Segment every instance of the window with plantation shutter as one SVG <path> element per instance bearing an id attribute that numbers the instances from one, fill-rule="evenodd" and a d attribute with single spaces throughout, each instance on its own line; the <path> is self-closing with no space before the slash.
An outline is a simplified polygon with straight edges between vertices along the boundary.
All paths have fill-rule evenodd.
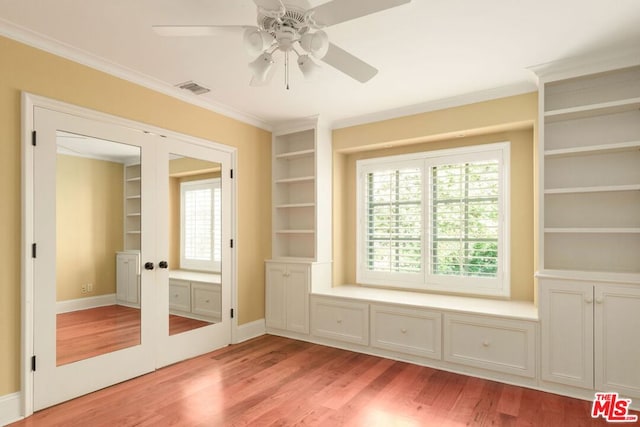
<path id="1" fill-rule="evenodd" d="M 221 196 L 219 179 L 206 179 L 208 180 L 189 181 L 180 183 L 181 193 L 181 253 L 180 268 L 187 269 L 209 271 L 219 271 L 221 258 Z"/>
<path id="2" fill-rule="evenodd" d="M 367 207 L 366 224 L 367 230 L 366 241 L 367 267 L 372 271 L 403 273 L 419 273 L 422 269 L 422 176 L 420 168 L 413 167 L 368 172 L 367 177 Z"/>
<path id="3" fill-rule="evenodd" d="M 508 178 L 509 143 L 500 143 L 358 161 L 358 258 L 357 281 L 362 284 L 486 295 L 509 296 L 508 259 Z"/>

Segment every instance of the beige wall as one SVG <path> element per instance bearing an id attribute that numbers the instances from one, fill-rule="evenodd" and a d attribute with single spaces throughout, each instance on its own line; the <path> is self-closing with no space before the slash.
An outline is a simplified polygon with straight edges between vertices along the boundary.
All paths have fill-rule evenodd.
<path id="1" fill-rule="evenodd" d="M 511 299 L 534 301 L 534 256 L 536 249 L 536 231 L 534 227 L 534 132 L 537 110 L 537 94 L 533 93 L 380 122 L 333 131 L 333 218 L 334 222 L 333 239 L 333 285 L 356 283 L 356 186 L 355 161 L 360 159 L 511 140 Z"/>
<path id="2" fill-rule="evenodd" d="M 57 301 L 116 293 L 116 252 L 123 249 L 123 165 L 119 163 L 58 154 L 56 174 L 56 236 L 56 275 Z M 81 291 L 81 285 L 93 284 L 93 291 L 84 295 Z"/>
<path id="3" fill-rule="evenodd" d="M 0 193 L 4 195 L 0 214 L 0 259 L 2 263 L 0 270 L 0 396 L 20 390 L 20 308 L 21 200 L 20 185 L 21 163 L 21 90 L 114 115 L 229 145 L 237 148 L 237 172 L 238 216 L 237 220 L 238 306 L 238 323 L 243 324 L 264 317 L 264 259 L 270 258 L 271 244 L 270 177 L 271 173 L 270 152 L 271 133 L 263 130 L 120 79 L 5 38 L 0 37 L 0 119 Z"/>

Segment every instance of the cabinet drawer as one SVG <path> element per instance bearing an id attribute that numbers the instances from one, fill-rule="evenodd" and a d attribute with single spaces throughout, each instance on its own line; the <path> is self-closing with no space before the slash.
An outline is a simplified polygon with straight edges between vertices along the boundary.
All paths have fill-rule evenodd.
<path id="1" fill-rule="evenodd" d="M 191 310 L 191 306 L 190 283 L 186 281 L 174 280 L 170 280 L 169 285 L 169 309 L 174 310 L 189 312 Z"/>
<path id="2" fill-rule="evenodd" d="M 418 309 L 411 309 L 381 305 L 371 305 L 371 346 L 418 356 L 441 359 L 441 313 Z"/>
<path id="3" fill-rule="evenodd" d="M 531 322 L 507 319 L 502 319 L 460 314 L 444 314 L 444 359 L 448 361 L 531 378 L 535 376 L 535 324 Z"/>
<path id="4" fill-rule="evenodd" d="M 319 297 L 315 297 L 311 299 L 312 305 L 311 309 L 312 313 L 312 334 L 318 336 L 357 344 L 368 345 L 368 327 L 369 323 L 368 312 L 368 304 L 355 302 L 345 301 Z"/>
<path id="5" fill-rule="evenodd" d="M 221 318 L 221 290 L 219 285 L 191 282 L 191 289 L 192 313 L 208 317 L 219 321 Z"/>

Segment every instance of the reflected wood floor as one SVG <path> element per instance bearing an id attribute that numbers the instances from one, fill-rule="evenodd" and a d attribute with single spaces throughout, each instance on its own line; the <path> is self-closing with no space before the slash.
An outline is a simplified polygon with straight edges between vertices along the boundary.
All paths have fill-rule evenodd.
<path id="1" fill-rule="evenodd" d="M 161 369 L 154 372 L 39 412 L 15 425 L 20 426 L 269 426 L 305 425 L 320 426 L 487 426 L 491 425 L 518 426 L 578 426 L 607 425 L 602 419 L 590 419 L 591 402 L 584 401 L 381 358 L 273 336 L 266 335 Z"/>
<path id="2" fill-rule="evenodd" d="M 112 305 L 58 314 L 56 316 L 56 327 L 57 333 L 56 340 L 57 362 L 58 366 L 137 345 L 140 343 L 140 309 L 119 305 Z M 171 335 L 208 325 L 207 322 L 174 315 L 169 315 L 169 329 Z"/>

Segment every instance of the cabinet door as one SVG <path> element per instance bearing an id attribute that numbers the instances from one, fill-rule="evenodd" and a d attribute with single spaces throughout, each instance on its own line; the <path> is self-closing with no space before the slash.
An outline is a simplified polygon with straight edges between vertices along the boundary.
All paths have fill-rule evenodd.
<path id="1" fill-rule="evenodd" d="M 604 391 L 615 391 L 625 395 L 640 398 L 640 342 L 637 338 L 640 327 L 640 289 L 606 285 L 596 285 L 595 292 L 595 368 L 596 389 Z"/>
<path id="2" fill-rule="evenodd" d="M 308 265 L 304 264 L 288 264 L 286 273 L 285 288 L 286 319 L 286 329 L 294 332 L 309 333 L 308 299 L 310 280 L 310 270 Z"/>
<path id="3" fill-rule="evenodd" d="M 286 329 L 286 315 L 285 282 L 286 264 L 274 263 L 266 263 L 266 283 L 265 318 L 266 326 L 279 329 Z"/>
<path id="4" fill-rule="evenodd" d="M 121 253 L 117 255 L 116 276 L 116 294 L 118 302 L 131 306 L 139 307 L 139 292 L 138 269 L 138 254 L 125 254 Z"/>
<path id="5" fill-rule="evenodd" d="M 540 297 L 541 347 L 541 368 L 543 380 L 585 388 L 593 389 L 593 285 L 566 281 L 540 280 L 541 292 Z"/>

